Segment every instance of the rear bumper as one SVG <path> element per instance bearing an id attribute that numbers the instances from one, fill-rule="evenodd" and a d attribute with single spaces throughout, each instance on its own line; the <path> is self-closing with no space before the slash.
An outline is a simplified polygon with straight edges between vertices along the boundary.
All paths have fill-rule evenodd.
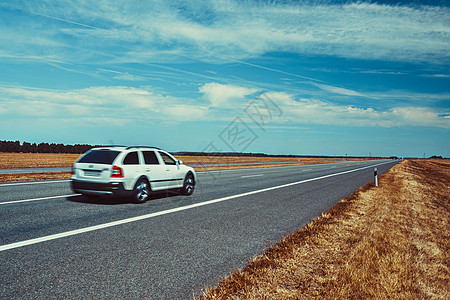
<path id="1" fill-rule="evenodd" d="M 127 197 L 132 195 L 133 191 L 131 190 L 126 190 L 123 185 L 123 183 L 117 182 L 102 183 L 98 183 L 71 179 L 71 187 L 74 193 L 78 193 L 86 195 L 99 196 L 110 196 Z"/>

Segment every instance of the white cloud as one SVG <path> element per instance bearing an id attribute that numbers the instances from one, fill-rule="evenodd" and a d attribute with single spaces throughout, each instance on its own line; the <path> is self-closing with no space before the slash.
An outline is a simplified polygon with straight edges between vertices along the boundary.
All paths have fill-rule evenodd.
<path id="1" fill-rule="evenodd" d="M 317 99 L 311 99 L 303 98 L 297 99 L 291 95 L 285 94 L 284 97 L 275 97 L 271 98 L 280 108 L 283 112 L 282 117 L 277 119 L 280 123 L 293 124 L 316 124 L 358 127 L 365 126 L 369 127 L 418 126 L 424 126 L 450 128 L 450 121 L 446 116 L 427 107 L 397 107 L 390 109 L 380 110 L 370 107 L 365 108 L 352 105 L 346 105 L 334 103 Z"/>
<path id="2" fill-rule="evenodd" d="M 193 106 L 178 104 L 166 107 L 162 107 L 163 114 L 169 117 L 169 119 L 177 123 L 181 121 L 200 121 L 208 119 L 208 108 L 200 106 Z"/>
<path id="3" fill-rule="evenodd" d="M 205 107 L 196 107 L 184 99 L 154 93 L 150 88 L 138 88 L 119 86 L 105 86 L 68 90 L 53 90 L 22 87 L 0 86 L 0 113 L 4 115 L 10 115 L 16 118 L 29 117 L 45 117 L 49 119 L 101 119 L 115 117 L 118 121 L 131 122 L 138 120 L 164 121 L 169 120 L 180 122 L 204 119 L 207 115 Z"/>
<path id="4" fill-rule="evenodd" d="M 213 107 L 228 107 L 232 106 L 236 104 L 242 103 L 246 104 L 246 96 L 256 93 L 259 90 L 255 88 L 250 88 L 233 85 L 229 84 L 227 85 L 213 82 L 205 84 L 199 88 L 199 92 L 204 94 L 205 98 L 210 101 Z"/>
<path id="5" fill-rule="evenodd" d="M 240 114 L 245 117 L 244 110 L 229 109 L 237 105 L 241 108 L 245 107 L 253 100 L 250 96 L 260 89 L 214 83 L 209 83 L 200 87 L 198 97 L 205 97 L 212 103 L 211 107 L 204 105 L 199 105 L 199 99 L 183 99 L 155 92 L 150 88 L 139 88 L 120 86 L 108 86 L 92 87 L 84 89 L 58 90 L 41 89 L 0 85 L 0 114 L 16 120 L 23 118 L 39 119 L 44 118 L 49 121 L 56 120 L 67 123 L 68 120 L 82 120 L 90 122 L 113 118 L 117 119 L 116 125 L 140 122 L 168 122 L 175 123 L 197 121 L 222 121 L 229 120 Z M 357 127 L 364 126 L 372 127 L 413 126 L 450 128 L 449 112 L 437 111 L 430 108 L 418 106 L 401 106 L 385 109 L 380 109 L 335 103 L 313 98 L 303 98 L 284 92 L 270 91 L 265 93 L 265 97 L 273 102 L 281 111 L 281 115 L 267 123 L 268 126 L 301 126 L 305 124 L 316 124 Z"/>
<path id="6" fill-rule="evenodd" d="M 390 110 L 389 112 L 392 116 L 399 124 L 404 125 L 420 126 L 441 127 L 450 129 L 450 120 L 444 116 L 441 116 L 441 114 L 429 108 L 423 107 L 398 107 Z"/>
<path id="7" fill-rule="evenodd" d="M 281 106 L 287 105 L 287 106 L 291 105 L 295 103 L 295 96 L 291 94 L 285 92 L 281 92 L 269 91 L 270 92 L 265 92 L 264 95 L 266 97 L 275 103 L 276 105 Z"/>
<path id="8" fill-rule="evenodd" d="M 264 93 L 264 97 L 274 103 L 281 111 L 281 116 L 271 120 L 272 124 L 317 124 L 341 126 L 353 126 L 358 127 L 362 126 L 373 127 L 412 126 L 428 126 L 435 127 L 450 128 L 450 120 L 446 117 L 447 115 L 427 107 L 417 106 L 413 107 L 401 106 L 383 109 L 371 107 L 363 107 L 355 105 L 342 104 L 323 100 L 316 98 L 299 97 L 295 95 L 284 92 L 269 91 Z M 237 103 L 241 103 L 244 107 L 250 103 L 251 99 L 247 96 L 256 92 L 261 89 L 214 83 L 210 83 L 202 86 L 199 90 L 213 105 L 216 110 L 216 120 L 229 118 L 231 113 L 236 114 L 236 111 L 231 112 L 227 112 L 226 109 Z M 339 93 L 353 95 L 353 91 L 345 89 Z M 335 87 L 326 85 L 325 89 L 331 89 Z M 414 97 L 410 93 L 409 97 Z"/>

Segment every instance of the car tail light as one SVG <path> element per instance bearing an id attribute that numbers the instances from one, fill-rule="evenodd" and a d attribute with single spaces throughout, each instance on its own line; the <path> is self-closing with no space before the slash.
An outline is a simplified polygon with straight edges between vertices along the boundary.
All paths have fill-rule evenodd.
<path id="1" fill-rule="evenodd" d="M 118 189 L 118 186 L 106 186 L 103 188 L 110 189 Z"/>
<path id="2" fill-rule="evenodd" d="M 112 172 L 111 177 L 119 178 L 124 177 L 122 168 L 115 166 L 112 167 Z"/>

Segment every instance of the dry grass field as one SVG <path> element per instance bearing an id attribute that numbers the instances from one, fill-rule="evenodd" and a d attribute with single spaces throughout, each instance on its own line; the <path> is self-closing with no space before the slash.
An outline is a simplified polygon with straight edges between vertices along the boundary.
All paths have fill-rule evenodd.
<path id="1" fill-rule="evenodd" d="M 259 256 L 251 260 L 247 266 L 234 272 L 220 282 L 218 286 L 206 290 L 201 299 L 422 299 L 450 299 L 450 223 L 450 160 L 408 160 L 397 165 L 378 179 L 380 187 L 374 187 L 373 182 L 358 190 L 354 194 L 338 203 L 335 207 L 292 235 L 288 236 Z"/>
<path id="2" fill-rule="evenodd" d="M 366 160 L 368 158 L 317 158 L 313 157 L 309 158 L 277 157 L 259 157 L 237 156 L 177 156 L 177 158 L 182 160 L 186 165 L 193 164 L 215 164 L 238 163 L 248 163 L 271 162 L 311 162 L 311 161 L 324 163 L 329 162 L 356 161 L 362 160 Z"/>
<path id="3" fill-rule="evenodd" d="M 231 169 L 268 167 L 294 165 L 316 164 L 321 163 L 332 163 L 350 161 L 364 160 L 367 158 L 354 159 L 356 158 L 300 158 L 278 157 L 272 157 L 220 156 L 176 156 L 187 165 L 194 165 L 203 164 L 212 166 L 203 166 L 195 167 L 196 171 L 222 170 Z M 0 153 L 0 169 L 38 168 L 65 167 L 71 167 L 80 154 L 44 153 Z M 70 178 L 70 173 L 66 172 L 56 172 L 54 173 L 36 173 L 14 174 L 0 174 L 0 182 L 57 179 Z M 216 164 L 226 164 L 229 163 L 251 163 L 247 165 L 229 166 L 214 166 Z M 277 164 L 251 165 L 256 162 L 280 162 Z M 293 162 L 288 164 L 284 162 Z"/>
<path id="4" fill-rule="evenodd" d="M 74 162 L 81 154 L 48 153 L 0 153 L 0 169 L 29 168 L 62 167 L 71 167 Z M 351 158 L 347 159 L 343 158 L 301 158 L 279 157 L 263 157 L 231 156 L 178 156 L 176 157 L 188 165 L 193 164 L 215 164 L 238 163 L 272 162 L 298 162 L 319 161 L 323 163 L 330 162 L 355 161 L 360 160 L 364 160 L 367 158 Z"/>
<path id="5" fill-rule="evenodd" d="M 39 168 L 62 167 L 71 167 L 76 159 L 81 155 L 79 154 L 50 153 L 0 153 L 0 169 Z"/>
<path id="6" fill-rule="evenodd" d="M 33 173 L 11 174 L 0 174 L 0 182 L 25 181 L 44 180 L 63 179 L 67 179 L 71 178 L 71 173 L 69 172 L 49 172 L 47 173 Z"/>
<path id="7" fill-rule="evenodd" d="M 254 168 L 260 168 L 277 167 L 284 166 L 303 165 L 324 164 L 329 163 L 333 163 L 342 162 L 344 161 L 334 161 L 328 160 L 330 161 L 312 162 L 303 162 L 281 163 L 283 162 L 276 163 L 264 164 L 256 165 L 252 164 L 232 165 L 221 165 L 201 166 L 195 167 L 196 172 L 197 171 L 202 171 L 223 170 L 235 169 Z"/>

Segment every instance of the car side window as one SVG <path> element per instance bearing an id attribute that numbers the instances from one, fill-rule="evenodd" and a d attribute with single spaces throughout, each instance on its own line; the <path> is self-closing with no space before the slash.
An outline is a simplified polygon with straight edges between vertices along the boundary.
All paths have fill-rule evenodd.
<path id="1" fill-rule="evenodd" d="M 123 161 L 123 164 L 126 165 L 138 165 L 139 163 L 138 152 L 130 152 L 125 158 Z"/>
<path id="2" fill-rule="evenodd" d="M 154 151 L 145 151 L 141 152 L 143 153 L 145 164 L 150 165 L 158 165 L 159 163 L 158 159 Z"/>
<path id="3" fill-rule="evenodd" d="M 176 161 L 166 154 L 162 152 L 159 152 L 159 153 L 161 156 L 163 160 L 166 165 L 176 165 Z"/>

